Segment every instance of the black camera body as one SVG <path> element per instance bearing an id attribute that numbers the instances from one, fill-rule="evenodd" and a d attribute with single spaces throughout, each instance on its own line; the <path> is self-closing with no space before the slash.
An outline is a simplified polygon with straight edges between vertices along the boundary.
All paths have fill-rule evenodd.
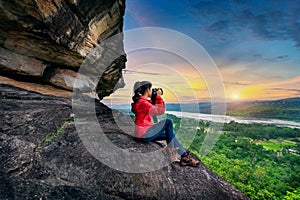
<path id="1" fill-rule="evenodd" d="M 152 91 L 152 97 L 151 95 L 152 104 L 155 105 L 156 104 L 156 100 L 157 92 L 160 91 L 162 96 L 163 94 L 163 89 L 161 88 L 153 88 Z"/>
<path id="2" fill-rule="evenodd" d="M 161 88 L 153 88 L 152 91 L 152 95 L 155 95 L 156 96 L 158 91 L 161 91 L 161 95 L 163 95 L 163 89 Z"/>

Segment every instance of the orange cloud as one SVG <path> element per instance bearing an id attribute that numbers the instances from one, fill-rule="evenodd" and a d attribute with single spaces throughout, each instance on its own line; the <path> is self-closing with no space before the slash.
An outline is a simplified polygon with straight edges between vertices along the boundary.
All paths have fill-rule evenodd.
<path id="1" fill-rule="evenodd" d="M 300 96 L 300 76 L 294 78 L 282 81 L 275 82 L 263 84 L 253 85 L 244 87 L 236 92 L 240 95 L 241 99 L 247 100 L 247 99 L 251 100 L 252 99 L 262 100 L 273 99 L 288 98 Z M 232 93 L 233 89 L 228 90 Z"/>

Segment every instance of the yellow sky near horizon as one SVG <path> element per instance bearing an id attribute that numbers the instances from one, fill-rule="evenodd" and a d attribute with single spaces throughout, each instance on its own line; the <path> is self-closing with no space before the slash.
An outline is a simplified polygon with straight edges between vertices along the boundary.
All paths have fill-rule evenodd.
<path id="1" fill-rule="evenodd" d="M 219 68 L 212 65 L 198 69 L 194 66 L 176 57 L 165 54 L 163 55 L 149 54 L 149 52 L 136 52 L 132 54 L 128 53 L 128 61 L 125 69 L 123 73 L 124 79 L 126 86 L 118 90 L 109 97 L 106 97 L 103 101 L 108 104 L 130 104 L 133 93 L 133 86 L 136 81 L 141 81 L 146 80 L 152 82 L 153 87 L 160 87 L 164 89 L 164 98 L 167 103 L 181 103 L 206 102 L 217 101 L 224 101 L 271 100 L 295 97 L 299 97 L 300 92 L 298 88 L 300 88 L 300 76 L 285 80 L 281 80 L 259 79 L 254 76 L 249 76 L 247 73 L 243 74 L 237 74 L 233 69 L 223 68 Z M 204 63 L 207 64 L 206 60 Z"/>
<path id="2" fill-rule="evenodd" d="M 133 94 L 133 84 L 137 81 L 148 80 L 152 82 L 154 87 L 162 87 L 165 91 L 163 96 L 166 102 L 171 103 L 208 102 L 206 101 L 211 101 L 211 92 L 208 88 L 205 79 L 196 78 L 195 74 L 188 71 L 179 71 L 168 69 L 173 73 L 166 74 L 166 69 L 161 66 L 157 65 L 154 67 L 150 64 L 137 69 L 132 69 L 133 71 L 124 72 L 124 75 L 126 86 L 119 90 L 109 97 L 103 100 L 112 104 L 127 104 L 131 103 L 131 98 Z M 224 85 L 225 95 L 225 100 L 230 101 L 264 100 L 270 100 L 299 97 L 300 80 L 300 76 L 290 79 L 281 81 L 265 83 L 242 83 L 238 77 L 234 80 L 222 76 Z M 149 74 L 143 74 L 143 72 L 148 73 L 153 73 L 153 75 Z M 156 69 L 160 67 L 160 70 Z M 142 72 L 138 73 L 135 72 Z"/>
<path id="3" fill-rule="evenodd" d="M 300 76 L 294 78 L 286 80 L 274 82 L 265 83 L 257 84 L 251 84 L 243 86 L 238 88 L 230 87 L 227 88 L 227 93 L 231 95 L 233 94 L 231 93 L 236 93 L 240 95 L 241 100 L 267 100 L 282 99 L 286 98 L 299 97 L 300 85 Z"/>

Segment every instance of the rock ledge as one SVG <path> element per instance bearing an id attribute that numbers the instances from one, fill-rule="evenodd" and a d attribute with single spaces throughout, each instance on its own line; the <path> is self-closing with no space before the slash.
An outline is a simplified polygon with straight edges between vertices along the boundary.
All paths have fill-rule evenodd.
<path id="1" fill-rule="evenodd" d="M 181 167 L 175 163 L 157 171 L 139 174 L 125 173 L 107 167 L 92 156 L 83 145 L 76 131 L 72 118 L 72 111 L 70 99 L 35 93 L 0 83 L 1 98 L 0 105 L 0 148 L 1 152 L 0 157 L 1 166 L 0 171 L 1 180 L 0 187 L 0 199 L 101 199 L 233 199 L 250 199 L 228 183 L 217 176 L 209 169 L 202 164 L 199 168 Z M 153 151 L 161 147 L 155 143 L 143 144 L 136 141 L 117 127 L 112 116 L 112 110 L 96 101 L 96 108 L 99 121 L 107 137 L 113 140 L 115 144 L 123 148 L 135 148 L 147 151 Z M 121 119 L 126 120 L 127 116 L 115 111 Z"/>

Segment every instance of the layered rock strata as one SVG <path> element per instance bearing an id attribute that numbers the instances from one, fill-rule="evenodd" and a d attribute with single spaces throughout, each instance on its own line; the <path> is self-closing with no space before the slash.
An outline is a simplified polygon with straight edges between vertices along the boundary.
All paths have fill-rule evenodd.
<path id="1" fill-rule="evenodd" d="M 98 44 L 106 40 L 116 34 L 122 33 L 123 25 L 123 18 L 125 10 L 125 0 L 17 0 L 0 0 L 0 69 L 2 74 L 12 77 L 19 75 L 25 76 L 27 80 L 39 80 L 43 83 L 49 83 L 68 90 L 72 90 L 76 73 L 92 49 Z M 100 99 L 110 94 L 118 88 L 123 87 L 124 83 L 122 80 L 122 69 L 125 68 L 126 57 L 124 53 L 112 63 L 110 63 L 103 69 L 105 73 L 91 85 L 97 86 L 95 90 L 98 94 Z M 91 87 L 89 77 L 80 76 L 79 86 Z M 118 45 L 112 50 L 123 52 L 123 40 L 118 40 Z M 102 60 L 108 58 L 104 57 L 98 57 Z"/>

